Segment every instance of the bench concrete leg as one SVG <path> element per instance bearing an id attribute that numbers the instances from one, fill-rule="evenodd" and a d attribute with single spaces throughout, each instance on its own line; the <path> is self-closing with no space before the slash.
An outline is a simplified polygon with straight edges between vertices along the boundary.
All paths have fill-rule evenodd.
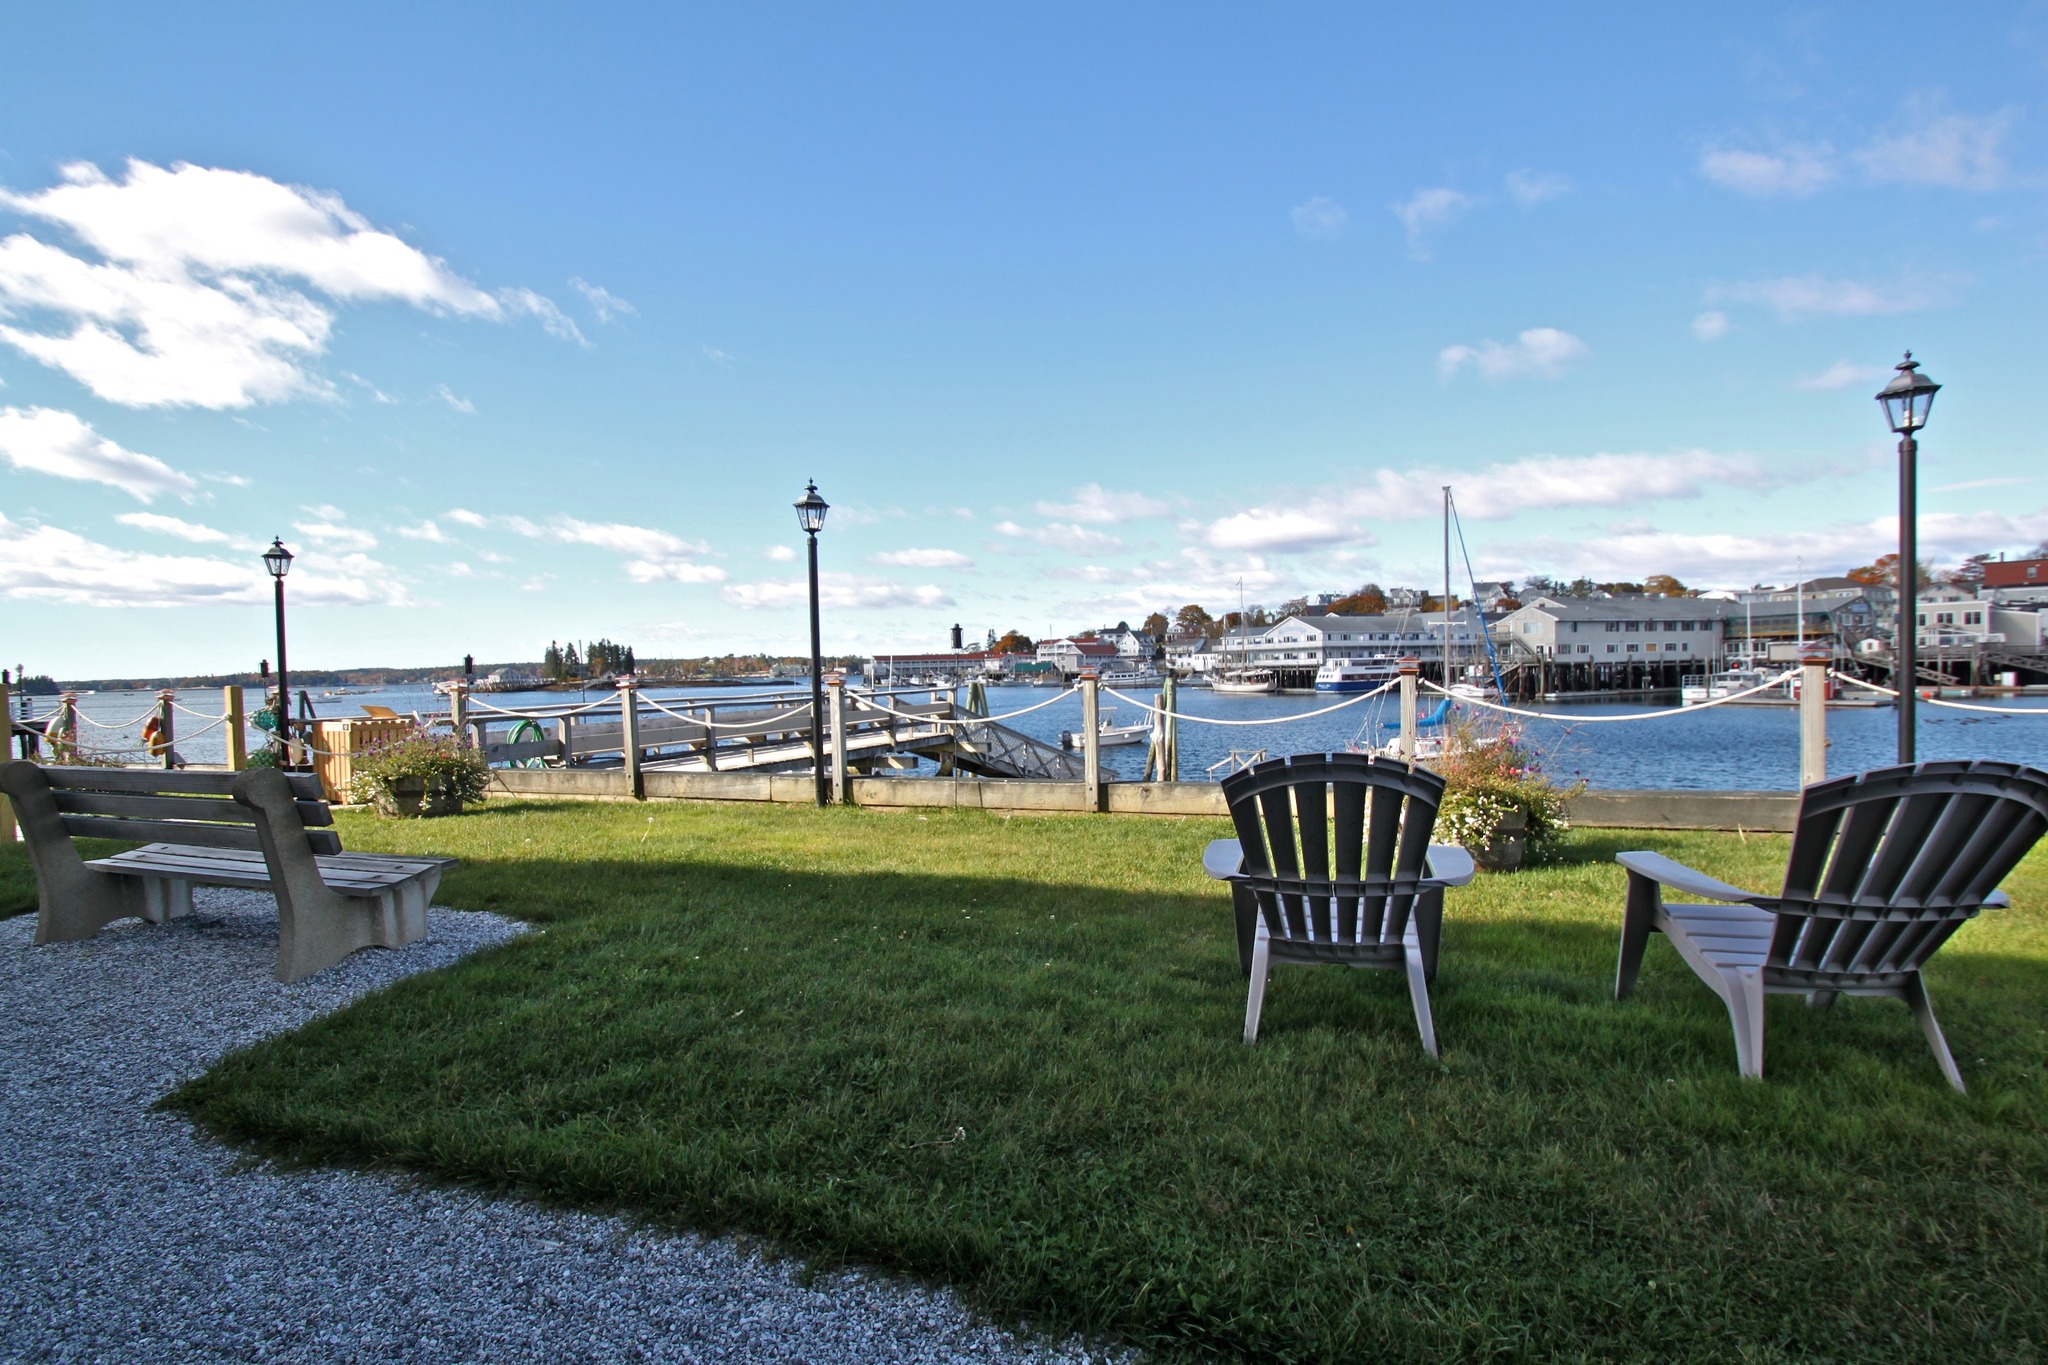
<path id="1" fill-rule="evenodd" d="M 192 886 L 190 882 L 180 879 L 152 877 L 140 878 L 142 899 L 142 918 L 153 924 L 161 924 L 190 915 L 193 909 Z"/>

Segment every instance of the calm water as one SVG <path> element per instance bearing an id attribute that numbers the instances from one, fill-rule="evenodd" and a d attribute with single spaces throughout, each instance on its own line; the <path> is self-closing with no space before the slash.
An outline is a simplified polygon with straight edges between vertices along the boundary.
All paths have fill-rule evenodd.
<path id="1" fill-rule="evenodd" d="M 1563 781 L 1582 777 L 1598 788 L 1791 790 L 1798 786 L 1797 709 L 1730 706 L 1691 710 L 1669 718 L 1621 724 L 1584 723 L 1593 717 L 1626 715 L 1656 709 L 1632 704 L 1577 704 L 1542 707 L 1555 718 L 1522 722 L 1526 739 L 1545 770 Z M 1380 743 L 1391 737 L 1398 710 L 1390 696 L 1364 701 L 1331 714 L 1280 724 L 1225 728 L 1184 720 L 1180 726 L 1181 776 L 1203 781 L 1211 764 L 1263 748 L 1270 757 Z M 1997 705 L 2008 715 L 1962 712 L 1921 704 L 1918 737 L 1920 758 L 1994 758 L 2048 767 L 2048 699 L 2029 698 Z M 1829 772 L 1840 774 L 1891 763 L 1895 755 L 1896 715 L 1890 707 L 1829 712 Z M 129 762 L 140 762 L 140 726 L 155 704 L 151 692 L 102 692 L 80 697 L 81 716 L 118 728 L 80 727 L 89 748 L 126 752 Z M 1199 688 L 1178 693 L 1184 716 L 1248 720 L 1283 720 L 1323 709 L 1342 698 L 1323 696 L 1220 697 Z M 360 715 L 361 703 L 388 706 L 402 714 L 444 709 L 444 701 L 424 686 L 312 697 L 316 713 L 328 718 Z M 1016 729 L 1049 743 L 1080 724 L 1080 698 L 1073 696 L 1013 721 Z M 177 747 L 188 762 L 224 762 L 225 744 L 220 728 L 198 733 L 208 720 L 179 714 Z M 1052 689 L 997 687 L 988 690 L 991 713 L 1000 717 L 1047 700 Z M 1134 779 L 1142 774 L 1146 748 L 1140 745 L 1104 750 L 1105 766 L 1119 777 Z M 513 693 L 479 699 L 503 707 L 576 705 L 575 693 Z M 786 684 L 772 688 L 699 690 L 648 688 L 646 696 L 729 699 L 791 688 Z M 218 688 L 179 692 L 179 704 L 212 717 L 224 710 Z M 1144 720 L 1143 714 L 1105 697 L 1105 711 L 1122 724 Z M 36 698 L 38 713 L 51 709 L 53 698 Z M 260 732 L 251 731 L 251 748 L 263 742 Z"/>

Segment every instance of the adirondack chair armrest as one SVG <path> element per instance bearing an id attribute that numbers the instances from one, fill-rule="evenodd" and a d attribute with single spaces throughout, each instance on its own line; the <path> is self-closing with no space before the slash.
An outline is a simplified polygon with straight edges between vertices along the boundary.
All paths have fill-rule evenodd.
<path id="1" fill-rule="evenodd" d="M 1239 874 L 1242 869 L 1243 857 L 1241 845 L 1237 839 L 1218 839 L 1208 844 L 1203 855 L 1203 868 L 1206 875 L 1215 880 L 1227 880 Z"/>
<path id="2" fill-rule="evenodd" d="M 1429 848 L 1428 861 L 1431 882 L 1446 887 L 1459 887 L 1470 883 L 1476 875 L 1476 864 L 1470 853 L 1461 846 L 1432 844 Z"/>
<path id="3" fill-rule="evenodd" d="M 1616 854 L 1617 861 L 1629 871 L 1686 894 L 1724 902 L 1748 904 L 1767 907 L 1774 903 L 1775 898 L 1744 890 L 1688 867 L 1658 853 L 1647 851 L 1631 851 Z"/>
<path id="4" fill-rule="evenodd" d="M 2010 907 L 2010 897 L 2002 889 L 1994 891 L 1985 897 L 1982 909 L 2006 909 Z"/>

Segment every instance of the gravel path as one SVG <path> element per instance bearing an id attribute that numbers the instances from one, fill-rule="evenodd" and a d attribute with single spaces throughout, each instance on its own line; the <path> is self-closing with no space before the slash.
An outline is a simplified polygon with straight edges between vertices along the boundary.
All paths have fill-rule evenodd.
<path id="1" fill-rule="evenodd" d="M 637 1361 L 1089 1361 L 1083 1346 L 1038 1346 L 973 1322 L 953 1295 L 864 1274 L 823 1277 L 804 1288 L 793 1266 L 767 1263 L 722 1240 L 651 1235 L 616 1218 L 569 1214 L 346 1171 L 283 1172 L 252 1166 L 233 1151 L 201 1140 L 181 1117 L 149 1112 L 152 1102 L 226 1052 L 343 1006 L 366 992 L 513 936 L 519 927 L 493 915 L 433 910 L 428 941 L 397 952 L 370 950 L 296 986 L 273 982 L 276 906 L 261 893 L 202 889 L 196 914 L 165 929 L 122 922 L 89 942 L 32 948 L 33 915 L 0 923 L 0 1359 L 11 1361 Z"/>

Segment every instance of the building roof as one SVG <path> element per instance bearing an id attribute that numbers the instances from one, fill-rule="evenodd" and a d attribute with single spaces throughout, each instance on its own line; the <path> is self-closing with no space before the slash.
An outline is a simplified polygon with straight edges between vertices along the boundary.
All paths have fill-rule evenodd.
<path id="1" fill-rule="evenodd" d="M 2048 557 L 1986 562 L 1984 566 L 1983 586 L 1990 588 L 2048 586 Z"/>
<path id="2" fill-rule="evenodd" d="M 1682 619 L 1687 620 L 1722 620 L 1739 613 L 1739 604 L 1719 599 L 1676 597 L 1633 596 L 1604 598 L 1557 597 L 1545 595 L 1530 600 L 1509 617 L 1538 612 L 1557 620 L 1586 621 Z"/>

